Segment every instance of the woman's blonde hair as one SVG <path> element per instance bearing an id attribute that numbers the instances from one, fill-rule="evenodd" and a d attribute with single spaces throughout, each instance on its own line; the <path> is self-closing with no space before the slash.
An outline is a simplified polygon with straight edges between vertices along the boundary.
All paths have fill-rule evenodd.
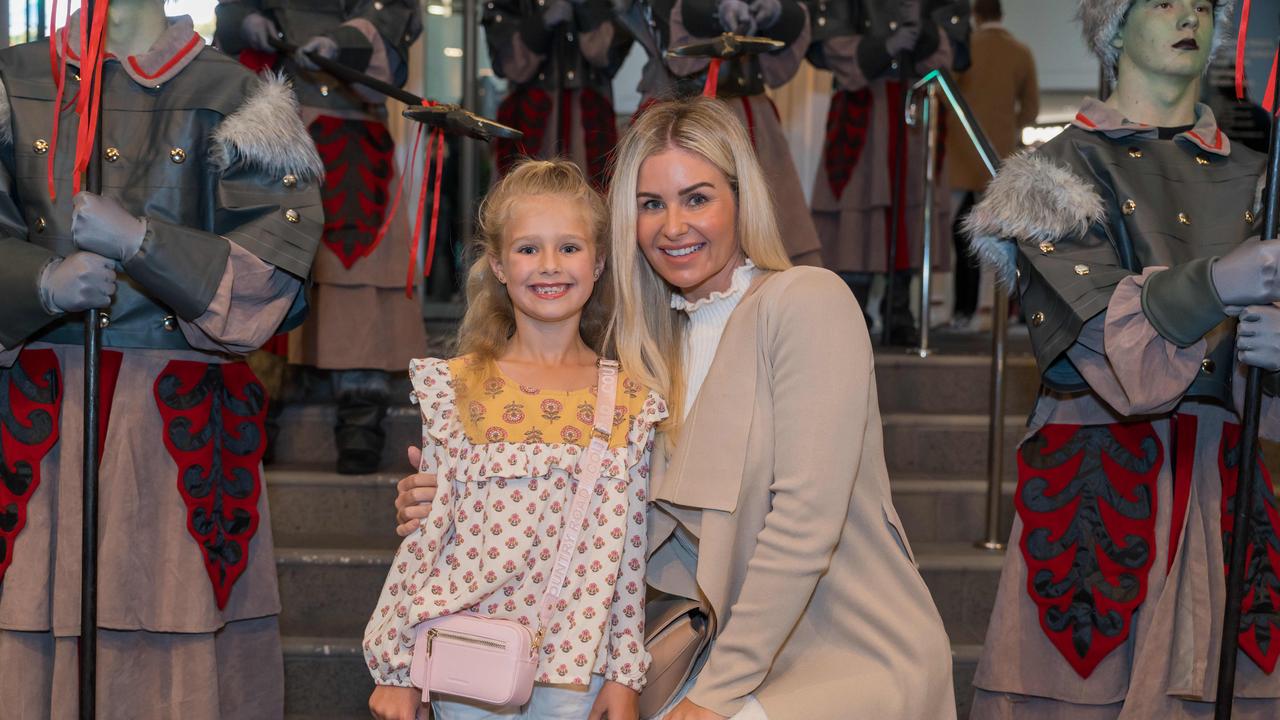
<path id="1" fill-rule="evenodd" d="M 456 354 L 470 356 L 476 369 L 486 367 L 501 355 L 516 329 L 514 310 L 506 288 L 492 273 L 490 258 L 502 258 L 504 236 L 515 203 L 531 196 L 550 196 L 578 205 L 584 214 L 597 259 L 607 258 L 607 211 L 603 198 L 588 182 L 578 166 L 566 160 L 526 160 L 514 166 L 489 192 L 480 206 L 478 231 L 471 248 L 472 259 L 466 281 L 467 308 L 459 329 Z M 605 338 L 612 307 L 608 262 L 583 310 L 579 332 L 586 344 L 598 353 L 605 354 Z"/>
<path id="2" fill-rule="evenodd" d="M 673 436 L 683 414 L 685 384 L 682 363 L 686 316 L 670 307 L 671 294 L 680 290 L 668 284 L 649 264 L 638 246 L 636 230 L 638 210 L 637 185 L 641 164 L 650 157 L 673 148 L 697 154 L 716 166 L 726 177 L 735 195 L 737 212 L 736 235 L 743 252 L 758 268 L 781 271 L 792 266 L 779 237 L 772 196 L 745 128 L 723 102 L 711 98 L 697 97 L 655 104 L 643 112 L 622 138 L 613 161 L 609 198 L 614 294 L 618 305 L 610 330 L 610 340 L 615 344 L 620 361 L 632 377 L 666 397 L 671 416 L 662 429 Z"/>

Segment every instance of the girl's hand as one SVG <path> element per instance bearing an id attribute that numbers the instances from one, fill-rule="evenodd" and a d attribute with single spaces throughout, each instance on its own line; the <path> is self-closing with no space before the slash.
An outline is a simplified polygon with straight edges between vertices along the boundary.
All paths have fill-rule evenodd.
<path id="1" fill-rule="evenodd" d="M 419 472 L 401 479 L 397 485 L 397 496 L 395 502 L 397 527 L 395 532 L 403 538 L 413 532 L 428 514 L 437 489 L 436 475 Z M 421 450 L 411 445 L 408 449 L 408 459 L 415 469 L 421 467 Z"/>
<path id="2" fill-rule="evenodd" d="M 712 711 L 697 705 L 685 698 L 664 717 L 664 720 L 727 720 L 726 716 L 720 715 Z"/>
<path id="3" fill-rule="evenodd" d="M 588 720 L 639 720 L 639 715 L 638 703 L 639 699 L 639 693 L 624 685 L 613 681 L 606 681 L 599 692 L 589 713 Z"/>
<path id="4" fill-rule="evenodd" d="M 421 692 L 419 688 L 378 685 L 370 697 L 369 706 L 372 715 L 375 720 L 416 720 L 422 703 Z"/>

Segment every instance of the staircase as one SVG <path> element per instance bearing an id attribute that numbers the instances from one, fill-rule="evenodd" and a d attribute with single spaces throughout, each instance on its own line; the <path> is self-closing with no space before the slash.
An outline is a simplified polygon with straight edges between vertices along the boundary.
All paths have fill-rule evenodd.
<path id="1" fill-rule="evenodd" d="M 367 698 L 373 687 L 358 643 L 399 539 L 393 534 L 395 482 L 409 470 L 403 449 L 420 438 L 416 410 L 407 403 L 408 380 L 398 386 L 387 424 L 389 436 L 382 474 L 352 477 L 333 474 L 332 407 L 318 392 L 311 402 L 292 403 L 284 411 L 276 464 L 267 468 L 267 488 L 271 510 L 283 609 L 280 620 L 284 640 L 287 716 L 299 720 L 367 719 Z M 973 674 L 993 602 L 1002 556 L 972 548 L 984 529 L 989 359 L 982 338 L 941 336 L 937 355 L 924 360 L 892 349 L 876 353 L 876 374 L 894 499 L 924 577 L 933 594 L 952 641 L 957 700 L 962 718 L 967 717 Z M 1014 330 L 1008 362 L 1005 509 L 1000 539 L 1007 540 L 1014 475 L 1013 452 L 1038 384 L 1025 333 Z M 431 324 L 434 337 L 444 337 L 448 331 L 440 322 Z"/>

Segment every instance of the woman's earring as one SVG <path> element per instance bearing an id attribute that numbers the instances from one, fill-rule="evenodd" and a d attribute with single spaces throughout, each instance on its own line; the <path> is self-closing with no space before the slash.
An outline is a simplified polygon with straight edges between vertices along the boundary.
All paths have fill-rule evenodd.
<path id="1" fill-rule="evenodd" d="M 594 273 L 594 280 L 598 280 L 599 279 L 601 275 L 601 271 L 597 269 Z"/>

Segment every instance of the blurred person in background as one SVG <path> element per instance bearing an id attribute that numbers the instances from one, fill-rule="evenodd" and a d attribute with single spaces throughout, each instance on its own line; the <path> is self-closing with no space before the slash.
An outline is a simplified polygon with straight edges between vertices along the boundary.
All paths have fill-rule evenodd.
<path id="1" fill-rule="evenodd" d="M 1003 12 L 1000 0 L 975 0 L 973 11 L 974 29 L 971 39 L 971 67 L 957 77 L 960 92 L 967 101 L 980 127 L 1001 159 L 1010 156 L 1019 147 L 1022 129 L 1034 123 L 1039 111 L 1039 92 L 1034 57 L 1029 48 L 1013 36 L 1002 24 Z M 955 266 L 955 301 L 952 327 L 969 330 L 979 303 L 980 276 L 979 263 L 966 250 L 966 241 L 959 227 L 985 189 L 991 175 L 957 122 L 951 123 L 949 177 L 955 214 L 954 236 L 957 258 Z"/>

